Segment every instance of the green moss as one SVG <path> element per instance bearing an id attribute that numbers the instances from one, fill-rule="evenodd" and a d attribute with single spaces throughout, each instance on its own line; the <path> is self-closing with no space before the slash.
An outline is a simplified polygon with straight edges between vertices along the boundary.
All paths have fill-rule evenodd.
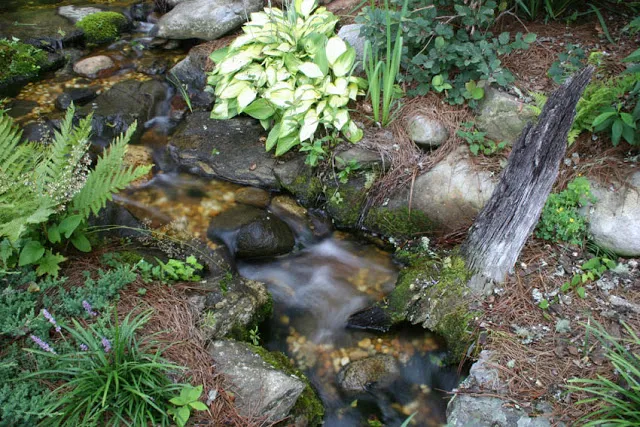
<path id="1" fill-rule="evenodd" d="M 326 209 L 336 225 L 341 228 L 352 228 L 358 225 L 364 202 L 366 193 L 364 189 L 364 183 L 359 179 L 352 179 L 347 184 L 336 186 L 333 182 L 326 187 L 325 192 L 325 196 L 327 200 Z"/>
<path id="2" fill-rule="evenodd" d="M 41 67 L 47 60 L 47 56 L 44 51 L 28 44 L 17 41 L 4 39 L 0 39 L 0 84 L 4 83 L 13 78 L 21 78 L 27 80 L 34 78 L 39 74 Z"/>
<path id="3" fill-rule="evenodd" d="M 419 323 L 445 339 L 449 352 L 448 361 L 456 362 L 462 359 L 473 338 L 471 322 L 479 313 L 469 309 L 469 290 L 466 285 L 470 277 L 463 258 L 455 253 L 441 260 L 425 257 L 411 257 L 411 264 L 401 271 L 395 288 L 387 299 L 387 303 L 384 307 L 395 323 L 406 320 L 415 323 Z"/>
<path id="4" fill-rule="evenodd" d="M 243 341 L 249 343 L 251 340 L 250 335 L 250 331 L 272 316 L 273 312 L 273 299 L 271 294 L 267 293 L 268 297 L 267 301 L 259 307 L 253 317 L 248 324 L 244 325 L 239 324 L 235 324 L 228 335 L 228 337 L 239 341 Z"/>
<path id="5" fill-rule="evenodd" d="M 322 193 L 322 188 L 323 188 L 321 180 L 317 177 L 310 174 L 303 175 L 299 175 L 294 179 L 292 183 L 288 184 L 280 183 L 284 188 L 298 199 L 300 200 L 303 205 L 308 206 L 312 205 Z"/>
<path id="6" fill-rule="evenodd" d="M 127 26 L 127 20 L 125 16 L 119 13 L 113 12 L 99 12 L 88 15 L 76 23 L 77 27 L 83 30 L 87 41 L 94 44 L 101 44 L 113 42 L 118 38 L 120 34 Z"/>
<path id="7" fill-rule="evenodd" d="M 382 207 L 378 207 L 370 209 L 365 220 L 365 226 L 370 230 L 381 233 L 387 236 L 392 236 L 397 238 L 406 239 L 416 235 L 416 234 L 430 231 L 434 228 L 432 223 L 423 212 L 416 210 L 409 211 L 406 207 L 394 209 L 390 209 Z"/>
<path id="8" fill-rule="evenodd" d="M 280 352 L 270 352 L 262 347 L 249 344 L 252 350 L 260 356 L 265 362 L 289 375 L 293 375 L 302 380 L 306 385 L 291 411 L 291 417 L 293 421 L 304 418 L 309 426 L 316 426 L 321 425 L 324 415 L 324 408 L 321 401 L 306 376 L 300 371 L 294 368 L 286 355 Z"/>

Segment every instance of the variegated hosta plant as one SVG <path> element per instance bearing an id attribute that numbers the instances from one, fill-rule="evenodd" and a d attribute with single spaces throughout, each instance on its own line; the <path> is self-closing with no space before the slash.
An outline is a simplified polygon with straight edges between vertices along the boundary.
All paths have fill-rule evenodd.
<path id="1" fill-rule="evenodd" d="M 266 130 L 271 129 L 266 142 L 266 150 L 270 152 L 275 146 L 275 153 L 278 157 L 304 141 L 312 141 L 320 124 L 327 132 L 340 131 L 350 142 L 356 142 L 362 138 L 362 132 L 350 118 L 347 103 L 362 94 L 368 85 L 364 79 L 350 75 L 354 67 L 356 54 L 354 49 L 334 34 L 334 28 L 338 20 L 333 14 L 322 7 L 317 9 L 315 0 L 297 0 L 286 12 L 276 8 L 265 8 L 264 12 L 252 13 L 251 18 L 243 27 L 244 34 L 240 36 L 228 47 L 212 53 L 211 58 L 217 65 L 208 77 L 208 84 L 215 87 L 216 102 L 211 115 L 212 119 L 227 119 L 243 113 L 259 119 Z"/>

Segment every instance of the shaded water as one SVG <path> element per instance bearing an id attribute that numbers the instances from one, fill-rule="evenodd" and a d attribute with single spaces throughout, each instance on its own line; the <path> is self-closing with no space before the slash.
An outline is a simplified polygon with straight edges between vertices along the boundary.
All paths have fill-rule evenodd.
<path id="1" fill-rule="evenodd" d="M 391 254 L 346 233 L 336 232 L 323 239 L 313 237 L 302 221 L 289 217 L 280 217 L 296 229 L 297 249 L 290 254 L 269 260 L 251 261 L 238 261 L 238 270 L 244 277 L 266 283 L 274 299 L 274 316 L 260 328 L 261 341 L 268 349 L 281 351 L 288 355 L 309 378 L 318 391 L 326 408 L 325 426 L 358 426 L 379 421 L 388 426 L 398 426 L 411 413 L 418 412 L 415 419 L 420 426 L 441 425 L 445 420 L 446 399 L 442 390 L 451 390 L 457 383 L 458 378 L 454 367 L 443 367 L 440 362 L 445 353 L 438 339 L 420 328 L 402 326 L 386 334 L 377 334 L 344 328 L 349 315 L 384 297 L 395 285 L 398 269 L 393 263 Z M 188 175 L 164 174 L 151 185 L 132 194 L 129 203 L 134 202 L 154 218 L 157 226 L 175 231 L 181 227 L 189 234 L 203 238 L 211 218 L 236 204 L 235 194 L 241 187 L 226 182 L 202 180 Z M 399 372 L 391 382 L 382 386 L 372 383 L 359 393 L 344 393 L 337 382 L 338 373 L 348 364 L 375 355 L 391 355 L 397 360 Z"/>

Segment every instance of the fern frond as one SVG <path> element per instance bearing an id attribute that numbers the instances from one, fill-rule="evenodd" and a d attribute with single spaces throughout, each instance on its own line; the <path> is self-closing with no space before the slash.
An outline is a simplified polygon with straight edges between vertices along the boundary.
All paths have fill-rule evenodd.
<path id="1" fill-rule="evenodd" d="M 94 170 L 90 172 L 83 187 L 73 198 L 71 210 L 87 219 L 91 213 L 97 214 L 99 210 L 105 206 L 107 201 L 112 199 L 112 195 L 127 187 L 131 182 L 148 173 L 152 166 L 124 167 L 123 160 L 126 153 L 128 143 L 136 128 L 135 121 L 128 129 L 124 135 L 120 135 L 115 140 L 98 160 Z"/>
<path id="2" fill-rule="evenodd" d="M 572 128 L 569 132 L 567 137 L 568 143 L 569 146 L 573 144 L 577 139 L 582 132 L 582 130 L 577 128 Z"/>

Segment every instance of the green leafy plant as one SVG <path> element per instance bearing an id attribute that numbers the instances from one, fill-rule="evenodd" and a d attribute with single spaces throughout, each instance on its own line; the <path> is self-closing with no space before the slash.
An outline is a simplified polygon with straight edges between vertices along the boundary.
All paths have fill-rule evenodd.
<path id="1" fill-rule="evenodd" d="M 578 45 L 569 43 L 562 52 L 558 55 L 558 59 L 554 61 L 548 71 L 548 74 L 556 84 L 563 84 L 566 80 L 566 79 L 585 66 L 587 61 L 587 57 L 586 53 L 582 47 Z"/>
<path id="2" fill-rule="evenodd" d="M 191 255 L 186 258 L 184 262 L 176 259 L 170 259 L 165 263 L 156 258 L 157 266 L 143 259 L 139 261 L 136 265 L 144 281 L 156 280 L 164 282 L 171 281 L 198 281 L 202 278 L 198 273 L 203 270 L 203 266 L 200 264 L 195 256 Z"/>
<path id="3" fill-rule="evenodd" d="M 469 145 L 470 150 L 473 155 L 477 155 L 481 153 L 485 155 L 491 155 L 503 149 L 507 146 L 507 142 L 505 141 L 498 143 L 486 138 L 486 132 L 482 132 L 475 129 L 475 124 L 471 122 L 465 122 L 460 125 L 464 128 L 456 131 L 457 135 L 465 140 Z"/>
<path id="4" fill-rule="evenodd" d="M 305 141 L 301 142 L 300 152 L 306 152 L 305 164 L 313 167 L 317 166 L 320 161 L 324 160 L 327 153 L 324 147 L 332 147 L 336 145 L 339 137 L 335 134 L 329 134 L 321 138 L 315 139 L 312 141 Z"/>
<path id="5" fill-rule="evenodd" d="M 12 78 L 19 77 L 31 78 L 35 77 L 39 74 L 41 66 L 47 59 L 46 53 L 42 50 L 28 44 L 23 43 L 16 39 L 10 40 L 3 38 L 0 41 L 0 83 L 3 83 Z"/>
<path id="6" fill-rule="evenodd" d="M 516 33 L 514 40 L 507 31 L 495 37 L 488 29 L 493 25 L 497 6 L 495 1 L 466 2 L 458 1 L 433 3 L 426 7 L 421 0 L 409 0 L 406 9 L 410 11 L 404 18 L 402 10 L 387 10 L 380 8 L 366 7 L 356 21 L 362 24 L 361 35 L 371 41 L 373 49 L 384 51 L 386 46 L 387 22 L 391 20 L 392 31 L 397 33 L 398 27 L 402 27 L 403 47 L 401 62 L 407 72 L 402 79 L 408 83 L 415 83 L 409 93 L 423 95 L 432 89 L 445 93 L 446 102 L 460 104 L 467 101 L 473 106 L 484 94 L 483 85 L 494 83 L 504 86 L 515 79 L 503 66 L 497 55 L 507 54 L 515 50 L 528 48 L 530 43 L 535 41 L 536 35 Z"/>
<path id="7" fill-rule="evenodd" d="M 28 374 L 24 378 L 44 378 L 60 385 L 52 392 L 56 397 L 44 411 L 50 414 L 47 425 L 146 425 L 150 424 L 168 426 L 170 421 L 167 411 L 170 399 L 182 389 L 183 385 L 173 383 L 168 375 L 183 369 L 163 359 L 158 344 L 152 335 L 139 340 L 136 333 L 150 318 L 152 312 L 146 312 L 132 318 L 130 313 L 120 324 L 117 319 L 103 328 L 93 324 L 85 327 L 73 319 L 73 326 L 61 326 L 81 349 L 74 352 L 58 354 L 52 347 L 43 342 L 37 344 L 44 350 L 26 350 L 52 360 L 55 368 L 39 370 Z"/>
<path id="8" fill-rule="evenodd" d="M 594 202 L 595 200 L 591 193 L 589 181 L 583 177 L 577 177 L 568 184 L 566 189 L 559 193 L 551 193 L 546 202 L 536 229 L 536 236 L 545 240 L 566 242 L 581 245 L 587 233 L 587 227 L 586 220 L 578 212 L 579 208 L 589 202 Z"/>
<path id="9" fill-rule="evenodd" d="M 582 285 L 601 277 L 603 273 L 610 269 L 614 269 L 616 265 L 615 261 L 607 257 L 603 257 L 595 256 L 582 264 L 580 268 L 583 272 L 580 274 L 575 274 L 572 278 L 570 282 L 566 282 L 561 286 L 560 291 L 565 292 L 572 288 L 575 288 L 577 293 L 581 298 L 585 298 L 585 289 Z"/>
<path id="10" fill-rule="evenodd" d="M 249 338 L 251 341 L 253 345 L 259 345 L 260 339 L 260 335 L 258 330 L 258 326 L 256 325 L 255 327 L 249 330 Z"/>
<path id="11" fill-rule="evenodd" d="M 640 355 L 636 350 L 640 345 L 640 339 L 632 327 L 622 321 L 622 325 L 629 338 L 615 337 L 608 333 L 602 325 L 592 321 L 586 325 L 587 332 L 598 340 L 605 349 L 605 358 L 611 363 L 618 378 L 611 379 L 598 375 L 596 379 L 570 379 L 569 391 L 589 393 L 590 397 L 577 402 L 578 405 L 585 404 L 599 403 L 599 408 L 579 420 L 586 427 L 607 425 L 626 426 L 636 426 L 640 424 Z"/>
<path id="12" fill-rule="evenodd" d="M 193 409 L 201 411 L 208 411 L 207 406 L 199 400 L 203 390 L 203 386 L 201 385 L 196 387 L 185 385 L 180 391 L 180 396 L 169 399 L 171 404 L 175 405 L 175 408 L 171 408 L 167 411 L 172 417 L 178 427 L 184 427 L 187 423 L 191 415 L 191 410 Z"/>
<path id="13" fill-rule="evenodd" d="M 316 0 L 296 0 L 293 7 L 284 12 L 276 8 L 266 8 L 264 12 L 251 13 L 251 19 L 243 27 L 244 34 L 238 37 L 229 47 L 214 52 L 210 58 L 217 64 L 208 77 L 208 83 L 215 87 L 216 102 L 211 115 L 213 119 L 227 119 L 243 113 L 258 119 L 265 129 L 271 129 L 265 144 L 267 152 L 275 148 L 275 155 L 279 156 L 306 141 L 313 141 L 319 126 L 329 133 L 339 130 L 350 142 L 357 142 L 364 134 L 349 117 L 348 102 L 363 94 L 367 84 L 363 79 L 350 75 L 355 64 L 355 50 L 333 34 L 338 19 L 323 7 L 316 9 Z"/>
<path id="14" fill-rule="evenodd" d="M 99 44 L 109 43 L 115 41 L 123 30 L 127 27 L 128 23 L 126 17 L 120 13 L 114 12 L 98 12 L 85 16 L 76 23 L 76 27 L 80 28 L 84 33 L 88 43 Z"/>
<path id="15" fill-rule="evenodd" d="M 339 164 L 342 169 L 338 174 L 338 178 L 341 183 L 344 184 L 348 183 L 349 178 L 355 171 L 360 170 L 362 166 L 357 160 L 353 159 L 347 162 L 339 157 L 334 157 Z"/>
<path id="16" fill-rule="evenodd" d="M 130 126 L 126 133 L 115 139 L 108 149 L 99 157 L 94 169 L 89 169 L 90 159 L 87 153 L 91 128 L 91 116 L 81 120 L 77 128 L 72 126 L 75 111 L 72 105 L 68 110 L 59 130 L 50 145 L 21 142 L 21 133 L 10 118 L 0 112 L 0 243 L 4 268 L 11 268 L 36 265 L 38 274 L 56 276 L 65 257 L 55 251 L 55 245 L 61 245 L 66 239 L 77 249 L 84 252 L 91 251 L 91 245 L 86 235 L 87 220 L 91 214 L 97 214 L 111 198 L 113 194 L 127 187 L 129 183 L 149 172 L 151 166 L 124 167 L 124 159 L 128 142 L 136 127 L 135 123 Z"/>
<path id="17" fill-rule="evenodd" d="M 392 121 L 393 117 L 391 110 L 393 106 L 393 100 L 398 91 L 396 81 L 400 68 L 403 47 L 402 26 L 398 26 L 392 48 L 392 32 L 391 15 L 389 7 L 389 1 L 385 0 L 386 18 L 386 49 L 384 53 L 384 61 L 380 55 L 380 49 L 374 49 L 369 39 L 365 43 L 363 61 L 365 71 L 369 85 L 368 93 L 371 99 L 372 108 L 374 121 L 382 126 L 386 126 Z M 408 0 L 404 0 L 400 14 L 400 21 L 406 16 Z"/>
<path id="18" fill-rule="evenodd" d="M 632 145 L 635 145 L 636 139 L 637 123 L 640 122 L 640 116 L 635 117 L 632 114 L 621 111 L 623 104 L 619 104 L 615 107 L 606 107 L 602 109 L 600 114 L 593 120 L 592 125 L 595 131 L 604 131 L 610 134 L 613 145 L 617 146 L 622 138 Z"/>
<path id="19" fill-rule="evenodd" d="M 171 71 L 167 77 L 167 80 L 178 90 L 181 96 L 185 102 L 190 112 L 193 112 L 191 98 L 190 98 L 187 86 L 181 83 L 175 72 Z"/>

